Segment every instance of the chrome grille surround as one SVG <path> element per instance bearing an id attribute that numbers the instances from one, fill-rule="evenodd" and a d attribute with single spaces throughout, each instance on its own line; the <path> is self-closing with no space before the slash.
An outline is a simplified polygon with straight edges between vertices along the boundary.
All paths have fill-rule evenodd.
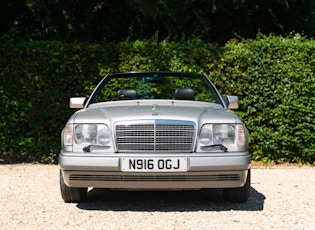
<path id="1" fill-rule="evenodd" d="M 142 121 L 137 121 L 119 122 L 115 124 L 115 141 L 118 152 L 192 152 L 194 147 L 194 143 L 196 130 L 196 126 L 194 122 L 173 120 L 144 120 Z"/>

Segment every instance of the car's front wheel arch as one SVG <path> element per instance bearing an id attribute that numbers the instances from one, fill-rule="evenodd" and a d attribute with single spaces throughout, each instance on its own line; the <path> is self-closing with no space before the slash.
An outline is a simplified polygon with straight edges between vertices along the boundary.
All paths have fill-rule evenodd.
<path id="1" fill-rule="evenodd" d="M 70 187 L 66 185 L 63 178 L 62 172 L 60 169 L 60 187 L 61 195 L 63 199 L 66 203 L 75 202 L 81 202 L 86 200 L 87 196 L 87 188 L 80 188 Z"/>
<path id="2" fill-rule="evenodd" d="M 234 202 L 246 202 L 250 194 L 250 189 L 251 175 L 251 171 L 252 170 L 248 169 L 247 176 L 245 184 L 241 187 L 237 188 L 224 188 L 223 190 L 223 194 L 226 200 Z"/>

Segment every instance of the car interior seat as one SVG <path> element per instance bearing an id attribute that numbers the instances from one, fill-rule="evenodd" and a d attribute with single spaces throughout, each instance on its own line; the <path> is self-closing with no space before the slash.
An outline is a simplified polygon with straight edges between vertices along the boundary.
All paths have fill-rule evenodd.
<path id="1" fill-rule="evenodd" d="M 194 96 L 195 96 L 193 89 L 189 88 L 177 88 L 175 91 L 175 99 L 182 100 L 194 100 Z"/>
<path id="2" fill-rule="evenodd" d="M 120 89 L 118 92 L 118 100 L 122 100 L 135 99 L 137 98 L 137 93 L 135 89 L 129 88 L 125 88 L 127 89 Z"/>

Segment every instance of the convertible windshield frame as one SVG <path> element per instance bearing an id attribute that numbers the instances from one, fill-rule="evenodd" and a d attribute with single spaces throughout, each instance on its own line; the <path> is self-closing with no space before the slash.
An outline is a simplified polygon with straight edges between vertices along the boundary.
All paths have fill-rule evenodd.
<path id="1" fill-rule="evenodd" d="M 146 83 L 157 85 L 156 90 L 161 90 L 158 88 L 163 86 L 167 88 L 170 83 L 168 79 L 176 79 L 172 81 L 184 79 L 188 79 L 188 81 L 194 82 L 194 80 L 200 84 L 195 86 L 191 87 L 198 91 L 201 87 L 205 90 L 212 96 L 214 101 L 212 102 L 204 100 L 200 100 L 196 99 L 195 101 L 201 101 L 219 104 L 224 108 L 227 108 L 223 100 L 218 91 L 210 79 L 203 75 L 194 73 L 186 72 L 157 71 L 150 71 L 148 72 L 131 72 L 110 74 L 104 77 L 99 83 L 89 97 L 86 102 L 84 106 L 86 109 L 90 105 L 95 103 L 115 100 L 119 100 L 121 98 L 114 98 L 114 96 L 110 99 L 105 100 L 101 101 L 97 101 L 99 96 L 106 85 L 115 79 L 127 79 L 125 78 L 133 79 L 137 78 L 139 82 L 142 81 L 141 84 Z M 143 97 L 135 98 L 138 100 L 153 99 L 157 98 L 147 98 Z M 167 99 L 176 100 L 175 98 L 158 98 L 161 99 Z M 112 93 L 114 93 L 118 90 L 111 89 Z M 116 83 L 115 87 L 118 87 L 119 84 Z M 184 83 L 186 81 L 181 81 L 180 83 Z M 129 84 L 128 87 L 133 88 Z M 190 87 L 186 87 L 187 91 Z M 187 83 L 189 86 L 189 82 Z"/>

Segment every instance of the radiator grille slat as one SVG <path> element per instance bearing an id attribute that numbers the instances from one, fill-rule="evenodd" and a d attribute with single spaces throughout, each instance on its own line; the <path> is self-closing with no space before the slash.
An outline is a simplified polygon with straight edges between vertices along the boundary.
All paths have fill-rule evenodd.
<path id="1" fill-rule="evenodd" d="M 153 121 L 148 124 L 138 124 L 120 123 L 116 125 L 115 130 L 116 138 L 116 142 L 117 148 L 119 152 L 135 151 L 139 152 L 143 151 L 164 152 L 192 152 L 193 145 L 195 133 L 195 125 L 191 122 L 181 122 L 183 123 L 177 121 L 172 124 L 171 121 L 162 121 L 157 122 Z M 167 124 L 162 124 L 164 122 Z"/>

